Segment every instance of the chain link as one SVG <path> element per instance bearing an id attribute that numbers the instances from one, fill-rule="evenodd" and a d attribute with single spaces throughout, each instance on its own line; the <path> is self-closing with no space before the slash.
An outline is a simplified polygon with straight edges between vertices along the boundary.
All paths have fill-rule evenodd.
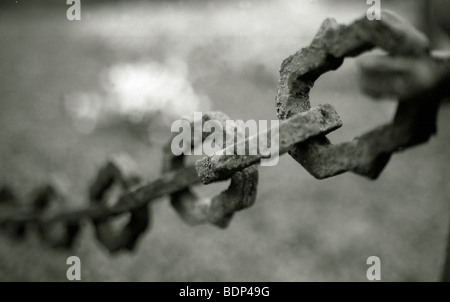
<path id="1" fill-rule="evenodd" d="M 287 152 L 313 176 L 322 179 L 349 171 L 374 179 L 380 175 L 393 153 L 415 145 L 427 142 L 436 131 L 436 117 L 441 100 L 450 94 L 450 59 L 431 55 L 426 37 L 390 12 L 383 11 L 381 21 L 372 22 L 363 17 L 349 25 L 338 25 L 334 19 L 326 19 L 311 44 L 282 62 L 276 105 L 278 118 L 282 121 L 277 129 L 269 129 L 264 135 L 279 131 L 280 155 Z M 12 189 L 6 186 L 0 189 L 0 229 L 9 236 L 19 239 L 24 237 L 29 226 L 35 226 L 43 241 L 56 248 L 70 248 L 79 233 L 81 220 L 86 219 L 93 223 L 98 241 L 111 253 L 123 250 L 134 250 L 141 236 L 151 224 L 151 202 L 168 194 L 173 207 L 184 221 L 191 225 L 210 223 L 222 228 L 228 226 L 235 212 L 248 208 L 255 203 L 258 180 L 257 164 L 264 156 L 260 149 L 256 155 L 242 156 L 217 154 L 198 160 L 195 166 L 184 166 L 184 156 L 174 156 L 170 149 L 170 142 L 164 149 L 163 168 L 160 178 L 150 183 L 144 184 L 133 168 L 133 161 L 124 155 L 113 157 L 99 171 L 97 177 L 90 188 L 90 206 L 84 209 L 68 210 L 64 207 L 65 195 L 56 183 L 51 183 L 37 190 L 31 208 L 21 208 Z M 397 112 L 391 123 L 374 129 L 349 142 L 332 145 L 325 135 L 343 126 L 339 117 L 332 105 L 321 105 L 311 109 L 309 93 L 317 79 L 323 74 L 340 67 L 346 57 L 354 57 L 374 48 L 380 48 L 388 54 L 362 60 L 360 86 L 361 90 L 373 98 L 394 97 L 398 100 Z M 206 184 L 231 179 L 229 188 L 213 198 L 200 198 L 191 191 L 190 187 L 201 183 Z M 113 217 L 129 214 L 129 222 L 118 233 L 111 225 Z M 225 125 L 226 115 L 218 111 L 204 114 L 202 122 L 217 120 Z M 109 193 L 115 188 L 120 191 L 120 196 L 113 205 L 108 205 Z M 234 145 L 227 147 L 236 150 L 238 144 L 248 143 L 252 138 L 241 137 L 236 138 Z M 202 140 L 209 134 L 204 132 Z"/>

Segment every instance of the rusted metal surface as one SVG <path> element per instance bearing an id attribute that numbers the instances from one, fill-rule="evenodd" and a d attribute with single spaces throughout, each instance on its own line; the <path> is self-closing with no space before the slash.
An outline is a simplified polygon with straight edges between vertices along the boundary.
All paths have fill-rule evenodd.
<path id="1" fill-rule="evenodd" d="M 294 144 L 305 141 L 310 138 L 320 134 L 324 135 L 341 127 L 342 123 L 339 116 L 333 106 L 327 104 L 321 105 L 306 112 L 301 112 L 282 122 L 277 129 L 271 129 L 266 133 L 260 133 L 259 135 L 266 136 L 270 134 L 270 136 L 275 135 L 274 132 L 278 131 L 279 139 L 279 155 L 286 153 Z M 215 154 L 197 161 L 196 166 L 198 174 L 204 184 L 208 184 L 217 181 L 224 180 L 230 178 L 234 173 L 252 165 L 259 163 L 261 159 L 265 157 L 258 146 L 257 155 L 224 155 L 227 153 Z M 250 145 L 250 140 L 257 140 L 256 136 L 241 141 L 239 144 Z M 227 148 L 234 151 L 234 145 Z"/>
<path id="2" fill-rule="evenodd" d="M 283 120 L 297 113 L 311 109 L 309 94 L 316 80 L 323 74 L 340 67 L 346 57 L 353 57 L 377 47 L 382 49 L 392 56 L 419 59 L 429 57 L 429 44 L 426 37 L 391 13 L 383 10 L 381 21 L 375 23 L 363 18 L 349 25 L 338 25 L 334 19 L 326 19 L 310 46 L 301 50 L 284 61 L 280 70 L 280 79 L 276 101 L 277 116 Z M 349 171 L 374 179 L 378 177 L 394 152 L 425 142 L 436 132 L 436 115 L 441 98 L 431 93 L 425 99 L 423 95 L 409 97 L 407 101 L 399 102 L 396 114 L 391 124 L 381 126 L 349 142 L 334 145 L 323 135 L 298 144 L 289 151 L 290 155 L 306 169 L 310 174 L 319 179 L 330 177 Z"/>
<path id="3" fill-rule="evenodd" d="M 183 220 L 190 225 L 195 225 L 209 222 L 221 228 L 226 228 L 229 224 L 235 212 L 245 209 L 253 205 L 256 199 L 256 195 L 258 180 L 258 173 L 257 166 L 248 166 L 233 173 L 228 189 L 211 198 L 200 198 L 187 187 L 170 195 L 171 204 Z M 163 168 L 163 172 L 182 167 L 185 155 L 176 156 L 169 150 L 171 142 L 170 140 L 165 153 Z M 230 119 L 227 116 L 219 112 L 203 114 L 202 127 L 204 122 L 211 120 L 219 121 L 225 130 L 234 132 L 234 127 L 231 123 L 226 124 L 225 121 Z M 241 133 L 236 133 L 236 143 L 245 140 Z M 202 142 L 206 139 L 207 133 L 203 131 Z M 196 147 L 193 143 L 191 149 Z M 191 142 L 195 141 L 192 136 Z"/>

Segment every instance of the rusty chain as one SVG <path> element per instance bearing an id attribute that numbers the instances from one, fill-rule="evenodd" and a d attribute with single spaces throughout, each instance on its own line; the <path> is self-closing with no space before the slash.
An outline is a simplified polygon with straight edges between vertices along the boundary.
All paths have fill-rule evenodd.
<path id="1" fill-rule="evenodd" d="M 325 72 L 336 69 L 343 63 L 344 58 L 356 56 L 375 47 L 381 48 L 400 63 L 404 60 L 412 61 L 416 59 L 432 70 L 443 68 L 430 57 L 428 41 L 423 35 L 400 20 L 393 14 L 384 11 L 382 21 L 372 22 L 363 18 L 348 26 L 337 24 L 335 20 L 329 19 L 324 22 L 310 46 L 302 50 L 284 61 L 280 72 L 281 76 L 276 104 L 279 119 L 286 119 L 296 113 L 310 110 L 309 93 L 315 82 Z M 385 90 L 399 98 L 399 104 L 393 122 L 364 134 L 352 141 L 334 145 L 323 135 L 296 145 L 290 151 L 290 155 L 315 177 L 321 179 L 337 175 L 349 171 L 372 178 L 377 178 L 388 162 L 393 152 L 425 142 L 436 132 L 436 116 L 441 97 L 434 95 L 434 91 L 427 93 L 423 90 L 427 97 L 421 94 L 405 97 L 398 87 L 390 86 L 389 80 L 382 80 L 382 87 L 378 80 L 377 71 L 389 70 L 391 74 L 399 74 L 386 66 L 366 64 L 363 90 L 372 92 L 370 85 L 379 85 L 377 91 Z M 408 74 L 408 64 L 399 65 L 398 68 Z"/>
<path id="2" fill-rule="evenodd" d="M 427 142 L 436 131 L 436 117 L 441 100 L 450 94 L 450 59 L 430 54 L 429 43 L 425 36 L 390 12 L 383 11 L 381 21 L 372 21 L 362 18 L 349 25 L 340 25 L 333 19 L 326 19 L 310 45 L 285 60 L 281 65 L 276 107 L 278 118 L 282 121 L 279 126 L 279 154 L 288 153 L 312 175 L 319 179 L 335 176 L 348 171 L 374 179 L 380 175 L 393 153 L 415 145 Z M 64 192 L 57 184 L 51 183 L 36 190 L 30 208 L 20 208 L 13 190 L 6 186 L 0 189 L 0 230 L 15 238 L 23 238 L 29 226 L 34 226 L 43 241 L 56 248 L 71 248 L 80 230 L 80 222 L 85 219 L 90 220 L 93 224 L 98 241 L 110 252 L 134 249 L 142 235 L 151 223 L 151 202 L 168 194 L 172 205 L 183 221 L 191 225 L 209 223 L 226 229 L 235 213 L 251 206 L 255 203 L 258 180 L 257 164 L 265 156 L 260 153 L 246 156 L 215 154 L 200 160 L 193 166 L 184 166 L 184 155 L 176 156 L 170 151 L 170 142 L 164 149 L 162 175 L 157 180 L 145 184 L 134 170 L 132 159 L 124 155 L 111 158 L 100 170 L 89 191 L 90 206 L 83 209 L 68 210 L 64 205 L 66 201 Z M 383 49 L 387 54 L 364 59 L 361 64 L 360 89 L 372 98 L 392 97 L 398 100 L 397 111 L 391 123 L 377 128 L 349 142 L 333 145 L 325 136 L 343 125 L 333 106 L 326 104 L 311 108 L 309 93 L 315 82 L 322 74 L 340 67 L 346 57 L 354 57 L 375 48 Z M 191 191 L 190 186 L 209 183 L 231 179 L 228 189 L 213 198 L 200 198 Z M 111 225 L 113 217 L 129 214 L 128 223 L 118 232 Z M 219 112 L 211 112 L 203 115 L 203 121 L 216 120 L 225 125 L 226 115 Z M 251 138 L 241 136 L 235 138 L 234 145 L 227 147 L 236 150 L 238 144 L 248 143 Z M 113 204 L 109 204 L 109 194 L 115 187 L 121 194 Z M 450 259 L 447 258 L 446 279 L 450 279 Z M 202 140 L 209 134 L 204 131 Z M 267 135 L 276 129 L 269 129 Z"/>

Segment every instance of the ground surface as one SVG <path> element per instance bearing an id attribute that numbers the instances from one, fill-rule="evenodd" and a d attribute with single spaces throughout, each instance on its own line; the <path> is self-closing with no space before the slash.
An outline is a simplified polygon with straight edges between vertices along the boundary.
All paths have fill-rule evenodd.
<path id="1" fill-rule="evenodd" d="M 365 13 L 364 7 L 340 8 L 324 8 L 309 1 L 301 8 L 289 1 L 269 2 L 257 6 L 247 1 L 222 6 L 201 4 L 91 6 L 83 8 L 83 22 L 71 23 L 65 19 L 65 8 L 42 9 L 38 8 L 2 7 L 0 13 L 0 183 L 12 184 L 25 200 L 31 190 L 53 176 L 68 180 L 71 206 L 86 205 L 87 187 L 98 168 L 110 154 L 126 151 L 140 164 L 140 170 L 147 180 L 157 179 L 160 167 L 162 132 L 167 128 L 155 125 L 149 141 L 141 129 L 106 117 L 104 123 L 88 134 L 78 131 L 63 105 L 64 95 L 83 92 L 103 96 L 102 75 L 113 66 L 140 66 L 142 62 L 157 62 L 165 67 L 172 58 L 180 59 L 188 70 L 183 79 L 195 92 L 192 97 L 202 96 L 211 109 L 224 111 L 234 118 L 249 119 L 275 119 L 274 100 L 281 61 L 309 42 L 323 19 L 328 16 L 337 16 L 340 21 L 348 21 Z M 277 167 L 261 168 L 257 202 L 254 207 L 237 215 L 228 230 L 222 231 L 210 226 L 188 227 L 178 218 L 164 198 L 155 204 L 153 228 L 144 237 L 135 253 L 110 256 L 93 238 L 91 225 L 86 225 L 75 249 L 67 252 L 50 250 L 33 237 L 23 242 L 15 242 L 0 236 L 0 281 L 65 281 L 67 256 L 76 255 L 82 259 L 82 280 L 126 281 L 366 281 L 366 258 L 375 254 L 382 259 L 382 278 L 386 281 L 433 281 L 439 278 L 448 227 L 448 206 L 450 191 L 450 107 L 444 106 L 439 113 L 439 134 L 427 144 L 394 156 L 380 179 L 375 182 L 350 174 L 323 181 L 315 180 L 288 156 L 283 156 Z M 344 121 L 344 127 L 331 137 L 335 142 L 346 140 L 390 119 L 395 108 L 391 102 L 375 103 L 362 96 L 356 88 L 357 70 L 354 60 L 349 60 L 339 71 L 325 75 L 314 89 L 311 99 L 314 104 L 329 103 L 334 104 Z M 213 194 L 220 186 L 199 188 L 202 194 Z M 161 88 L 170 91 L 170 85 Z"/>

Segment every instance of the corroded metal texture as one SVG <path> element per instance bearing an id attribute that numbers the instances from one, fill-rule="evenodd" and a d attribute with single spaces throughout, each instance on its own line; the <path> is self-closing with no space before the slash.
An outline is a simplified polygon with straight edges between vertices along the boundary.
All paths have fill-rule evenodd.
<path id="1" fill-rule="evenodd" d="M 284 61 L 280 70 L 280 79 L 276 104 L 277 114 L 280 119 L 284 120 L 299 112 L 305 112 L 311 108 L 309 93 L 317 79 L 326 72 L 337 69 L 343 62 L 345 57 L 353 57 L 376 47 L 383 49 L 391 56 L 421 59 L 429 56 L 429 47 L 427 39 L 420 33 L 390 12 L 383 11 L 381 21 L 372 22 L 364 18 L 360 19 L 349 25 L 338 25 L 334 19 L 326 19 L 310 46 L 301 50 Z M 377 128 L 349 142 L 334 145 L 323 135 L 298 144 L 291 149 L 289 153 L 297 161 L 311 174 L 315 177 L 321 179 L 337 175 L 349 171 L 371 178 L 377 178 L 387 164 L 393 152 L 427 141 L 436 131 L 435 121 L 439 103 L 441 98 L 431 94 L 425 99 L 422 95 L 409 97 L 408 101 L 400 102 L 394 119 L 392 123 Z"/>
<path id="2" fill-rule="evenodd" d="M 190 225 L 196 225 L 209 222 L 221 228 L 226 228 L 229 224 L 235 212 L 249 207 L 253 205 L 256 199 L 256 195 L 258 179 L 258 173 L 257 166 L 250 166 L 235 171 L 231 177 L 231 182 L 228 189 L 211 198 L 200 198 L 187 187 L 174 193 L 170 194 L 170 200 L 172 205 L 183 220 Z M 165 148 L 163 167 L 163 172 L 165 172 L 182 167 L 184 163 L 184 155 L 175 156 L 170 150 L 171 140 Z M 221 123 L 226 132 L 234 131 L 234 126 L 230 123 L 224 122 L 229 119 L 225 114 L 218 112 L 211 112 L 203 115 L 201 123 L 203 128 L 203 123 L 210 120 L 214 120 Z M 236 142 L 245 140 L 240 133 L 236 133 Z M 201 143 L 203 142 L 209 133 L 203 132 Z M 191 142 L 195 141 L 193 132 Z M 197 147 L 192 143 L 191 148 Z M 195 128 L 192 125 L 191 129 Z"/>
<path id="3" fill-rule="evenodd" d="M 301 112 L 282 122 L 277 129 L 269 129 L 268 133 L 259 133 L 259 135 L 266 136 L 271 136 L 278 132 L 279 150 L 279 156 L 285 153 L 296 143 L 303 142 L 312 137 L 320 134 L 324 135 L 341 127 L 342 123 L 339 116 L 332 105 L 321 105 L 306 112 Z M 204 184 L 208 184 L 213 182 L 227 179 L 238 171 L 255 164 L 259 163 L 261 159 L 265 157 L 264 152 L 261 151 L 259 146 L 256 155 L 227 155 L 223 151 L 197 161 L 196 166 L 198 174 Z M 255 136 L 238 142 L 239 144 L 250 145 L 250 140 L 256 140 L 259 138 Z M 234 145 L 227 148 L 234 150 Z"/>
<path id="4" fill-rule="evenodd" d="M 276 108 L 279 119 L 283 121 L 279 127 L 280 155 L 287 151 L 313 175 L 318 178 L 325 178 L 349 171 L 375 179 L 387 164 L 393 152 L 425 142 L 436 132 L 436 117 L 441 99 L 449 95 L 450 69 L 449 59 L 430 55 L 427 39 L 423 35 L 391 13 L 383 12 L 381 21 L 370 22 L 365 17 L 349 25 L 339 25 L 332 18 L 325 21 L 310 46 L 287 58 L 281 66 Z M 210 223 L 222 228 L 227 227 L 235 213 L 255 204 L 258 179 L 257 163 L 263 158 L 262 154 L 241 156 L 216 154 L 198 161 L 196 166 L 184 166 L 185 155 L 174 156 L 169 143 L 164 150 L 162 173 L 158 179 L 149 183 L 143 183 L 132 168 L 132 161 L 124 157 L 116 157 L 106 163 L 100 170 L 90 189 L 90 205 L 81 209 L 63 209 L 66 195 L 54 182 L 42 187 L 34 193 L 31 207 L 23 207 L 18 201 L 12 189 L 4 186 L 0 191 L 0 229 L 14 238 L 23 238 L 29 226 L 37 228 L 41 238 L 51 246 L 67 248 L 71 247 L 77 235 L 81 220 L 85 219 L 94 224 L 97 238 L 109 251 L 132 250 L 150 223 L 150 203 L 159 198 L 169 194 L 171 203 L 183 220 L 190 224 Z M 352 57 L 377 47 L 386 51 L 387 55 L 363 59 L 361 66 L 360 87 L 367 94 L 376 98 L 394 97 L 398 99 L 398 109 L 391 123 L 377 128 L 349 142 L 332 145 L 325 135 L 343 125 L 334 109 L 331 105 L 320 105 L 311 109 L 309 93 L 317 79 L 324 73 L 339 68 L 346 57 Z M 199 198 L 190 190 L 193 185 L 231 179 L 228 189 L 212 198 Z M 225 126 L 226 131 L 236 131 L 225 121 L 229 118 L 221 112 L 203 115 L 201 123 L 215 119 Z M 113 228 L 114 217 L 130 213 L 128 224 L 117 233 Z M 235 137 L 233 149 L 253 138 Z M 114 189 L 120 190 L 120 194 L 111 205 L 107 203 Z M 210 134 L 204 131 L 201 138 L 190 140 L 199 144 Z M 449 278 L 450 255 L 449 251 L 445 279 Z"/>

